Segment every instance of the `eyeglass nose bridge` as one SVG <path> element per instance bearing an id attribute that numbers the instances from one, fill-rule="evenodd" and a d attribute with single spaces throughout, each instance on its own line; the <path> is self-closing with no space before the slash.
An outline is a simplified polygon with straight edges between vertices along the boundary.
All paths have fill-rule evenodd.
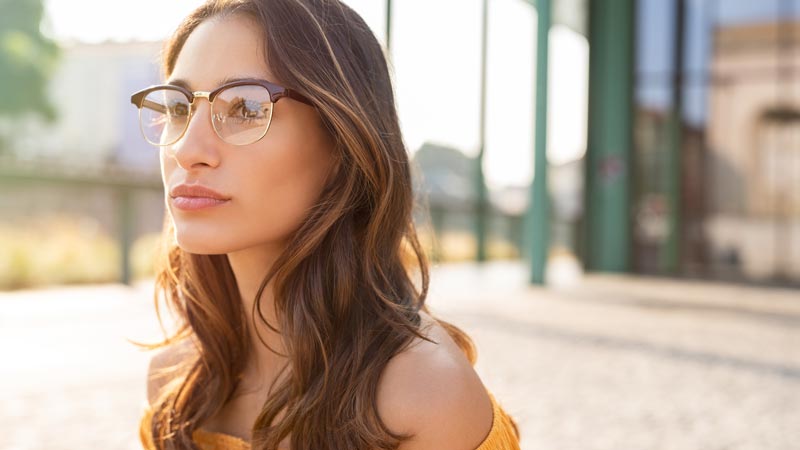
<path id="1" fill-rule="evenodd" d="M 193 99 L 195 99 L 199 97 L 204 98 L 206 98 L 210 103 L 211 101 L 211 92 L 207 91 L 195 91 L 197 92 L 193 92 Z"/>
<path id="2" fill-rule="evenodd" d="M 205 98 L 211 105 L 213 102 L 211 95 L 212 93 L 208 91 L 195 91 L 197 92 L 192 92 L 192 97 L 191 102 L 192 110 L 193 110 L 198 106 L 194 103 L 197 98 Z"/>
<path id="3" fill-rule="evenodd" d="M 190 124 L 190 120 L 194 117 L 197 106 L 195 102 L 196 98 L 204 98 L 209 101 L 210 106 L 213 102 L 211 96 L 211 92 L 207 91 L 195 91 L 197 92 L 192 92 L 192 96 L 190 104 L 189 113 L 189 119 L 186 123 L 183 131 L 178 139 L 179 140 L 183 138 L 185 134 L 188 130 Z"/>
<path id="4" fill-rule="evenodd" d="M 209 104 L 212 105 L 213 103 L 211 96 L 212 93 L 209 91 L 196 91 L 192 93 L 192 97 L 190 105 L 191 105 L 190 110 L 190 118 L 194 116 L 195 110 L 197 106 L 194 101 L 198 98 L 204 98 L 209 101 Z M 184 129 L 184 134 L 189 126 L 188 120 L 186 124 L 186 129 Z M 181 137 L 182 139 L 183 135 L 182 133 Z M 212 115 L 213 118 L 213 112 Z"/>

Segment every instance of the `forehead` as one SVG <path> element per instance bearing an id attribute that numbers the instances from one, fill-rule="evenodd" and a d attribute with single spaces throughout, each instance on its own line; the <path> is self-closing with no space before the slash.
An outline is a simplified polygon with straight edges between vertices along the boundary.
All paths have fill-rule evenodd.
<path id="1" fill-rule="evenodd" d="M 262 78 L 277 82 L 266 62 L 263 33 L 252 19 L 241 15 L 232 15 L 207 19 L 191 32 L 178 55 L 170 80 L 180 79 L 188 82 L 190 90 L 212 90 L 220 85 L 223 80 L 233 78 Z"/>

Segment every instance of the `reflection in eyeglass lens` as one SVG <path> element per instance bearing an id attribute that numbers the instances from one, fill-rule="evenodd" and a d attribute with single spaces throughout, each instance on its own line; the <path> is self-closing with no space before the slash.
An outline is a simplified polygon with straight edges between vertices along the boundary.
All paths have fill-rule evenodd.
<path id="1" fill-rule="evenodd" d="M 220 92 L 214 100 L 212 115 L 214 127 L 218 133 L 226 142 L 242 145 L 254 142 L 264 136 L 271 121 L 272 109 L 272 104 L 269 93 L 264 87 L 255 85 L 247 85 L 233 87 Z"/>

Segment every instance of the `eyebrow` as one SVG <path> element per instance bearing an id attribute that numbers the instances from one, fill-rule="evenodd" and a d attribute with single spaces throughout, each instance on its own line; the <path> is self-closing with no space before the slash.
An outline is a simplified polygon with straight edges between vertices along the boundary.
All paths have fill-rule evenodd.
<path id="1" fill-rule="evenodd" d="M 222 86 L 222 85 L 238 81 L 253 79 L 264 79 L 261 77 L 252 76 L 244 77 L 240 77 L 230 76 L 218 81 L 214 86 Z M 166 84 L 178 86 L 185 88 L 191 91 L 195 91 L 191 87 L 189 81 L 182 79 L 175 79 L 171 80 L 167 80 Z"/>

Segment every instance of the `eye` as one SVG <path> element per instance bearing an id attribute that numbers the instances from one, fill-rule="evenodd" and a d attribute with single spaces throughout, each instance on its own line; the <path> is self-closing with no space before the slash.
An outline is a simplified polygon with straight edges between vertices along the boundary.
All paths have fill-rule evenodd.
<path id="1" fill-rule="evenodd" d="M 184 117 L 188 116 L 189 112 L 189 106 L 187 103 L 180 101 L 174 101 L 169 103 L 168 108 L 169 115 L 175 117 Z"/>
<path id="2" fill-rule="evenodd" d="M 247 121 L 257 120 L 265 118 L 266 109 L 262 103 L 256 100 L 241 98 L 237 98 L 231 105 L 227 115 L 227 118 L 236 120 Z"/>

